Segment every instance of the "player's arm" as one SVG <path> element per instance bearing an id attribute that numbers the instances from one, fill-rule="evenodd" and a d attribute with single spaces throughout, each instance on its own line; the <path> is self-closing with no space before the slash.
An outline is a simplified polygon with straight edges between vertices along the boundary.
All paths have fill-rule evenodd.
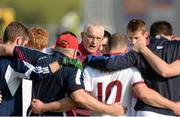
<path id="1" fill-rule="evenodd" d="M 178 60 L 177 60 L 174 62 L 170 64 L 166 63 L 166 62 L 156 55 L 146 46 L 146 42 L 144 41 L 137 41 L 133 48 L 135 50 L 138 52 L 140 52 L 145 58 L 149 63 L 154 70 L 162 76 L 165 77 L 170 77 L 175 76 L 180 74 L 180 69 L 177 69 L 180 64 L 180 61 Z M 177 47 L 179 46 L 177 45 L 176 45 Z M 178 44 L 180 43 L 175 43 Z"/>
<path id="2" fill-rule="evenodd" d="M 15 72 L 15 74 L 21 78 L 32 80 L 40 80 L 48 78 L 52 78 L 53 74 L 62 67 L 61 66 L 59 63 L 59 62 L 56 61 L 52 63 L 46 65 L 40 66 L 36 66 L 36 67 L 27 62 L 18 60 L 16 61 L 15 61 L 10 64 L 13 69 Z"/>
<path id="3" fill-rule="evenodd" d="M 69 97 L 68 97 L 55 101 L 47 103 L 43 103 L 43 102 L 37 99 L 33 99 L 31 104 L 32 108 L 32 111 L 37 114 L 48 112 L 64 112 L 69 111 L 75 108 L 76 107 L 76 103 Z"/>
<path id="4" fill-rule="evenodd" d="M 167 77 L 177 76 L 175 75 L 180 75 L 180 69 L 177 68 L 180 66 L 180 60 L 177 60 L 172 63 L 169 64 L 167 63 L 159 57 L 152 52 L 149 48 L 145 47 L 141 50 L 141 52 L 146 59 L 155 71 L 159 73 L 161 76 L 169 78 Z"/>
<path id="5" fill-rule="evenodd" d="M 133 87 L 133 89 L 137 97 L 138 97 L 145 103 L 149 105 L 161 108 L 171 109 L 172 111 L 178 115 L 180 114 L 180 104 L 173 102 L 162 96 L 156 91 L 152 89 L 151 89 L 148 87 L 147 86 L 144 82 L 140 73 L 137 69 L 133 68 L 132 71 L 133 72 L 128 72 L 132 75 L 131 80 L 131 84 Z"/>
<path id="6" fill-rule="evenodd" d="M 38 51 L 34 50 L 32 50 L 28 48 L 17 46 L 14 44 L 0 44 L 0 56 L 8 56 L 6 55 L 14 56 L 19 59 L 22 60 L 27 61 L 25 62 L 30 62 L 33 56 L 34 58 L 35 56 L 34 60 L 38 60 L 39 58 L 37 57 L 41 56 L 45 55 L 44 54 Z M 59 60 L 56 61 L 58 61 L 60 65 L 68 65 L 76 67 L 82 70 L 83 68 L 83 66 L 81 62 L 75 59 L 73 59 L 65 57 L 60 57 Z M 56 72 L 57 70 L 57 68 L 55 67 L 50 68 L 52 69 L 52 72 L 54 68 Z M 34 63 L 32 60 L 31 64 L 33 64 Z"/>
<path id="7" fill-rule="evenodd" d="M 19 46 L 16 46 L 13 51 L 13 56 L 14 56 L 19 59 L 30 63 L 35 66 L 36 66 L 37 62 L 35 61 L 38 61 L 40 57 L 48 56 L 47 57 L 51 56 L 52 55 L 48 55 L 39 51 L 23 47 Z M 53 70 L 57 71 L 59 68 L 53 66 L 57 66 L 61 65 L 66 66 L 73 66 L 82 70 L 83 70 L 83 66 L 81 62 L 76 59 L 73 59 L 62 56 L 58 57 L 60 58 L 56 58 L 57 61 L 53 63 L 53 64 L 51 68 L 52 72 Z M 58 65 L 56 64 L 60 64 Z"/>
<path id="8" fill-rule="evenodd" d="M 100 112 L 105 113 L 107 113 L 113 115 L 120 115 L 124 114 L 124 110 L 122 106 L 118 103 L 113 104 L 109 105 L 104 104 L 100 102 L 91 96 L 87 93 L 86 93 L 84 89 L 79 89 L 71 94 L 71 96 L 73 99 L 73 100 L 70 98 L 65 98 L 58 101 L 54 101 L 49 103 L 44 103 L 39 100 L 35 99 L 33 99 L 32 104 L 32 110 L 33 112 L 39 114 L 37 113 L 52 112 L 63 112 L 68 111 L 73 109 L 78 105 L 80 105 L 86 107 L 86 108 L 91 110 Z"/>
<path id="9" fill-rule="evenodd" d="M 61 67 L 66 66 L 72 66 L 77 68 L 81 70 L 83 70 L 83 64 L 79 61 L 76 59 L 74 59 L 68 58 L 68 61 L 67 58 L 68 57 L 62 57 L 61 61 L 60 59 L 53 62 L 49 64 L 49 67 L 52 73 L 54 73 L 60 69 Z"/>
<path id="10" fill-rule="evenodd" d="M 178 103 L 176 103 L 167 99 L 168 98 L 165 98 L 159 94 L 159 93 L 152 89 L 148 88 L 146 84 L 144 83 L 139 83 L 141 84 L 136 84 L 133 88 L 134 91 L 138 98 L 139 98 L 145 103 L 149 105 L 157 107 L 162 108 L 170 109 L 171 110 L 178 115 L 180 115 L 180 104 Z"/>
<path id="11" fill-rule="evenodd" d="M 120 115 L 124 114 L 124 111 L 122 106 L 118 103 L 113 104 L 111 105 L 107 105 L 102 103 L 98 101 L 87 93 L 86 93 L 84 89 L 80 89 L 76 91 L 70 96 L 74 99 L 73 100 L 70 98 L 66 98 L 56 101 L 55 101 L 48 103 L 44 103 L 37 99 L 33 99 L 32 104 L 32 110 L 33 112 L 38 114 L 46 112 L 63 112 L 68 111 L 73 109 L 79 105 L 84 106 L 89 109 L 92 110 L 104 113 L 106 113 L 114 115 Z M 85 97 L 82 97 L 83 96 Z"/>
<path id="12" fill-rule="evenodd" d="M 75 91 L 71 94 L 71 98 L 78 104 L 88 109 L 102 113 L 105 113 L 116 116 L 121 115 L 123 115 L 125 110 L 124 110 L 123 106 L 119 103 L 116 103 L 108 105 L 103 103 L 102 103 L 93 97 L 89 94 L 83 89 L 79 89 Z"/>
<path id="13" fill-rule="evenodd" d="M 177 68 L 180 66 L 180 60 L 177 60 L 172 63 L 169 64 L 167 63 L 159 57 L 152 52 L 148 47 L 144 46 L 145 47 L 141 47 L 140 51 L 142 54 L 146 59 L 154 70 L 162 76 L 167 78 L 170 77 L 178 75 L 180 75 L 180 69 Z"/>
<path id="14" fill-rule="evenodd" d="M 112 56 L 111 57 L 107 56 L 97 56 L 97 57 L 90 55 L 85 59 L 84 63 L 87 65 L 91 66 L 91 67 L 103 70 L 118 70 L 126 68 L 131 67 L 137 64 L 137 59 L 138 59 L 140 55 L 139 55 L 135 52 L 133 51 L 132 51 L 128 52 L 128 53 L 124 55 Z"/>

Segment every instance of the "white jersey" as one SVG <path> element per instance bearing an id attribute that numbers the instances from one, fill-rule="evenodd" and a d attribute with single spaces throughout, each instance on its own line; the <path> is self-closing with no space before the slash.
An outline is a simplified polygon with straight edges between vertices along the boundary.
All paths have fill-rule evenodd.
<path id="1" fill-rule="evenodd" d="M 84 81 L 85 89 L 90 92 L 91 92 L 92 95 L 100 101 L 107 104 L 111 104 L 115 102 L 119 102 L 123 104 L 123 106 L 127 107 L 127 111 L 126 115 L 128 116 L 133 115 L 132 112 L 131 107 L 132 109 L 132 98 L 133 92 L 132 88 L 134 84 L 142 82 L 144 82 L 139 71 L 135 68 L 130 68 L 122 70 L 110 72 L 104 72 L 90 67 L 86 67 L 84 70 Z M 106 114 L 102 114 L 95 112 L 93 112 L 93 115 L 100 116 L 106 116 Z"/>

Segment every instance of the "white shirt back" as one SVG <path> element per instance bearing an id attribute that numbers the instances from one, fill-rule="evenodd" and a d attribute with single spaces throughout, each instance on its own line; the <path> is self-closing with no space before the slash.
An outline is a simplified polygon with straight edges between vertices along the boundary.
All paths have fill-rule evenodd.
<path id="1" fill-rule="evenodd" d="M 122 70 L 110 72 L 104 72 L 90 67 L 86 67 L 84 70 L 84 81 L 85 89 L 90 92 L 91 92 L 91 95 L 98 99 L 100 101 L 107 104 L 111 104 L 115 102 L 120 102 L 124 105 L 123 106 L 127 107 L 127 111 L 126 115 L 128 116 L 133 115 L 131 108 L 133 106 L 132 103 L 132 98 L 133 92 L 132 88 L 135 83 L 144 82 L 139 71 L 135 68 L 130 68 Z M 109 115 L 100 113 L 95 112 L 93 112 L 93 115 L 104 116 Z"/>

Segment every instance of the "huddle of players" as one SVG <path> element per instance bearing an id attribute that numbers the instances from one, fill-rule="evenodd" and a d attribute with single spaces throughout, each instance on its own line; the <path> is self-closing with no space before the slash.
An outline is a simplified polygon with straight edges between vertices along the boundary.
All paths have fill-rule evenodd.
<path id="1" fill-rule="evenodd" d="M 14 35 L 10 34 L 16 29 L 5 31 L 3 40 L 14 39 L 16 41 L 12 43 L 5 41 L 0 47 L 1 55 L 6 54 L 13 55 L 13 57 L 5 58 L 1 58 L 8 64 L 2 63 L 7 70 L 9 65 L 15 70 L 26 75 L 25 77 L 32 80 L 35 87 L 33 90 L 35 91 L 34 98 L 38 98 L 32 100 L 32 107 L 28 115 L 64 115 L 60 112 L 71 110 L 78 106 L 82 106 L 93 111 L 91 115 L 122 115 L 124 114 L 128 116 L 132 115 L 135 116 L 136 114 L 133 108 L 133 103 L 136 103 L 135 108 L 137 112 L 137 115 L 152 115 L 152 114 L 160 116 L 169 115 L 180 115 L 180 104 L 177 102 L 180 98 L 177 91 L 178 87 L 178 82 L 180 70 L 178 70 L 180 51 L 179 41 L 171 41 L 167 40 L 172 38 L 172 26 L 167 22 L 162 21 L 154 23 L 151 27 L 149 36 L 147 31 L 147 27 L 144 21 L 139 19 L 133 19 L 128 24 L 127 28 L 128 36 L 119 33 L 108 36 L 107 42 L 105 42 L 103 46 L 104 28 L 100 24 L 92 23 L 86 25 L 81 35 L 82 42 L 78 45 L 76 36 L 71 33 L 67 33 L 61 34 L 57 40 L 55 47 L 51 55 L 44 54 L 36 50 L 33 50 L 15 45 L 17 44 L 26 42 L 22 39 L 30 38 L 26 31 L 21 34 L 15 31 Z M 67 58 L 77 58 L 89 66 L 85 67 L 84 71 L 82 72 L 80 63 Z M 26 67 L 17 68 L 16 64 L 17 60 L 23 66 L 27 66 L 27 62 L 31 64 Z M 101 47 L 103 51 L 103 56 L 98 56 L 101 55 L 100 50 Z M 137 102 L 134 102 L 137 98 L 131 98 L 135 95 L 138 97 Z M 79 112 L 74 109 L 73 114 L 75 115 Z M 22 63 L 16 59 L 26 61 Z M 2 97 L 4 97 L 5 92 L 2 92 Z M 91 97 L 85 90 L 91 93 Z M 154 55 L 151 51 L 152 51 L 159 56 Z M 138 68 L 130 68 L 134 66 Z M 8 72 L 4 69 L 4 73 Z M 163 59 L 162 61 L 159 57 Z M 166 64 L 163 60 L 167 62 Z M 92 97 L 93 95 L 96 99 Z M 2 98 L 2 103 L 4 98 Z"/>

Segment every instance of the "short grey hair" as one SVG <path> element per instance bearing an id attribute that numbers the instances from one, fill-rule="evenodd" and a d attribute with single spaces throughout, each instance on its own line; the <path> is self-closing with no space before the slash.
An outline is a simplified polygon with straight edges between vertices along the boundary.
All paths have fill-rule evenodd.
<path id="1" fill-rule="evenodd" d="M 88 28 L 95 27 L 99 27 L 99 28 L 102 32 L 104 36 L 104 26 L 97 22 L 92 22 L 88 23 L 88 24 L 84 26 L 83 32 L 86 32 L 90 29 Z"/>

